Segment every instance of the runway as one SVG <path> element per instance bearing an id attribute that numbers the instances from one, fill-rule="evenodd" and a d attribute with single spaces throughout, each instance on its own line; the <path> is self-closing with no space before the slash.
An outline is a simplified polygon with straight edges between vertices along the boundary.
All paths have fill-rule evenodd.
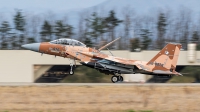
<path id="1" fill-rule="evenodd" d="M 200 83 L 0 83 L 0 86 L 200 86 Z"/>

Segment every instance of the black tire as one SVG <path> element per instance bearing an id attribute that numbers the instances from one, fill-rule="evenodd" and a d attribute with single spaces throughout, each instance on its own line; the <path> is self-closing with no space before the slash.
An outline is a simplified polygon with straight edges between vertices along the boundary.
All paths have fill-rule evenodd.
<path id="1" fill-rule="evenodd" d="M 73 69 L 72 71 L 71 69 L 69 72 L 70 75 L 73 75 L 74 73 Z"/>
<path id="2" fill-rule="evenodd" d="M 118 82 L 118 77 L 116 76 L 112 76 L 111 79 L 112 82 L 114 83 Z"/>
<path id="3" fill-rule="evenodd" d="M 118 76 L 118 81 L 123 82 L 123 76 Z"/>

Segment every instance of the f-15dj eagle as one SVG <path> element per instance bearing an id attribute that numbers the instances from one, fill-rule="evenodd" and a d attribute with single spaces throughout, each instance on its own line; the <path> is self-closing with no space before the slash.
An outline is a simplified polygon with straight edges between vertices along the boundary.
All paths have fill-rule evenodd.
<path id="1" fill-rule="evenodd" d="M 175 43 L 169 43 L 154 57 L 148 62 L 136 60 L 120 58 L 121 57 L 116 57 L 112 55 L 108 55 L 101 52 L 101 50 L 107 47 L 111 44 L 118 40 L 119 38 L 115 40 L 98 49 L 98 50 L 87 47 L 87 46 L 79 41 L 72 39 L 61 39 L 55 40 L 48 42 L 37 43 L 22 45 L 23 48 L 27 49 L 41 53 L 69 58 L 74 60 L 74 64 L 75 64 L 75 60 L 78 60 L 81 64 L 98 70 L 103 73 L 108 74 L 112 74 L 111 81 L 114 83 L 119 81 L 123 81 L 123 76 L 122 78 L 121 74 L 132 74 L 139 73 L 151 75 L 164 76 L 181 75 L 181 74 L 175 71 L 176 66 L 179 54 L 181 48 L 181 44 Z M 74 75 L 73 64 L 69 64 L 71 65 L 71 69 L 69 73 L 70 75 Z"/>

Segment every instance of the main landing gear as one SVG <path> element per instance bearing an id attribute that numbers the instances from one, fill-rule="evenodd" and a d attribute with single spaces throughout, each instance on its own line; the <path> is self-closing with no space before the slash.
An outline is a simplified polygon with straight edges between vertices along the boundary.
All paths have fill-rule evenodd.
<path id="1" fill-rule="evenodd" d="M 117 75 L 115 75 L 111 77 L 111 81 L 114 83 L 119 82 L 123 82 L 123 76 L 122 78 L 121 74 Z"/>

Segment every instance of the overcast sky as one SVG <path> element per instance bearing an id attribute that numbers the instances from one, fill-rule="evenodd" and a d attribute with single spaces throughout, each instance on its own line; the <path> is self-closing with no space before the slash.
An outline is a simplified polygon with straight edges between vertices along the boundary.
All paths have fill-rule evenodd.
<path id="1" fill-rule="evenodd" d="M 36 9 L 50 9 L 60 11 L 58 10 L 63 10 L 78 9 L 90 7 L 96 5 L 105 1 L 107 0 L 0 0 L 0 9 L 4 8 L 7 9 L 27 9 L 29 10 L 34 9 L 38 10 Z"/>

